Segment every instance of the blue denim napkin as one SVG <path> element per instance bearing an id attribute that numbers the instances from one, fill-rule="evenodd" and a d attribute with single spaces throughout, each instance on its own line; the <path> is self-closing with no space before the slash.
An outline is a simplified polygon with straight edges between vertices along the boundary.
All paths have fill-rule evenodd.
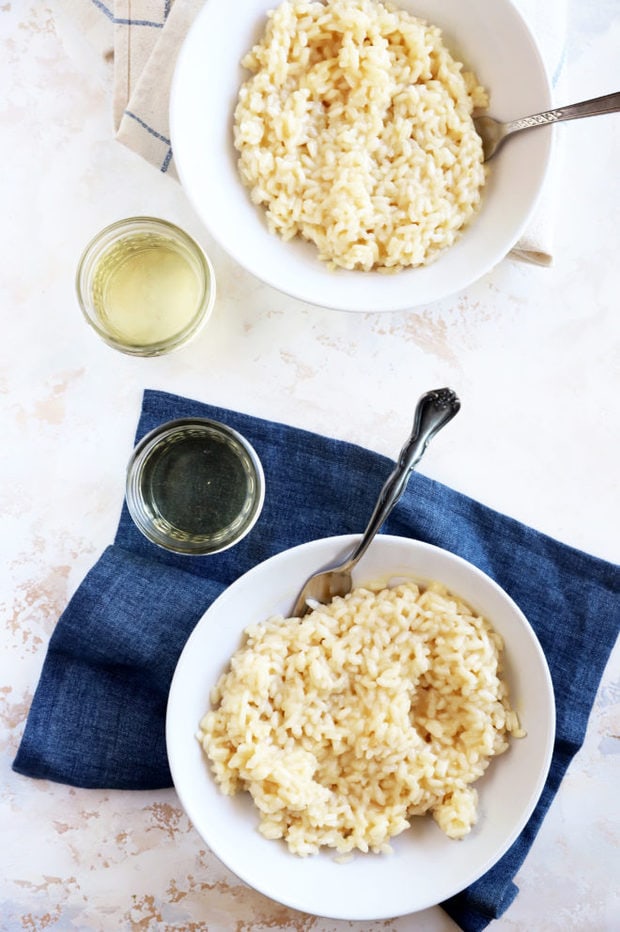
<path id="1" fill-rule="evenodd" d="M 212 601 L 235 579 L 265 558 L 304 541 L 340 533 L 358 533 L 365 527 L 379 490 L 394 465 L 389 459 L 354 445 L 161 392 L 146 391 L 136 439 L 163 422 L 179 417 L 204 416 L 229 424 L 249 439 L 262 461 L 266 478 L 265 506 L 257 525 L 241 543 L 220 554 L 199 558 L 170 554 L 149 543 L 137 530 L 124 506 L 114 545 L 107 548 L 70 601 L 53 634 L 13 769 L 24 775 L 90 788 L 149 789 L 171 786 L 164 732 L 167 693 L 176 662 L 189 634 Z M 570 762 L 581 745 L 600 678 L 619 629 L 620 568 L 562 544 L 415 472 L 383 532 L 424 540 L 457 553 L 494 578 L 515 599 L 538 634 L 552 674 L 557 708 L 557 735 L 550 773 L 542 797 L 526 828 L 505 856 L 480 880 L 442 905 L 465 932 L 477 932 L 505 911 L 519 891 L 512 881 L 529 849 Z"/>

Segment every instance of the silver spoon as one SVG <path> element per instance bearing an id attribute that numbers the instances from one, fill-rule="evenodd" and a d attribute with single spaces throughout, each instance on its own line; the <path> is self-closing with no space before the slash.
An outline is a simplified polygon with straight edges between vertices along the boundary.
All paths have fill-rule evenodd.
<path id="1" fill-rule="evenodd" d="M 486 115 L 474 117 L 474 126 L 482 141 L 483 146 L 484 162 L 490 160 L 508 136 L 520 131 L 558 122 L 620 111 L 620 91 L 611 94 L 577 103 L 564 107 L 539 113 L 504 123 Z"/>
<path id="2" fill-rule="evenodd" d="M 351 571 L 363 555 L 405 490 L 410 474 L 423 455 L 429 442 L 456 414 L 460 407 L 460 401 L 452 390 L 446 388 L 427 392 L 419 400 L 416 408 L 412 433 L 400 452 L 397 464 L 383 486 L 367 527 L 358 544 L 344 562 L 317 572 L 307 580 L 298 597 L 290 617 L 302 618 L 311 608 L 308 601 L 325 604 L 335 596 L 343 596 L 352 590 Z"/>

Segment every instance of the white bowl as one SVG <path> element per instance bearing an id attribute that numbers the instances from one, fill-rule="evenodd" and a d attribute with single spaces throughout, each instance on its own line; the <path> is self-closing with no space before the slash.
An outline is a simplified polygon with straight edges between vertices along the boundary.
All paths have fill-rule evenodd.
<path id="1" fill-rule="evenodd" d="M 358 855 L 346 863 L 337 863 L 331 851 L 302 859 L 290 853 L 284 842 L 267 840 L 258 831 L 257 812 L 247 793 L 228 798 L 219 791 L 196 735 L 199 721 L 209 706 L 209 693 L 240 643 L 243 628 L 277 613 L 288 614 L 302 584 L 312 572 L 350 551 L 357 537 L 352 535 L 317 540 L 278 554 L 242 576 L 215 601 L 193 631 L 178 662 L 169 697 L 166 728 L 168 756 L 176 790 L 188 816 L 210 849 L 243 881 L 273 899 L 298 910 L 335 919 L 364 920 L 388 918 L 414 912 L 439 903 L 474 882 L 500 858 L 523 829 L 543 789 L 551 759 L 555 720 L 553 693 L 548 667 L 536 636 L 518 607 L 491 579 L 464 560 L 429 544 L 379 534 L 354 573 L 357 584 L 392 575 L 439 580 L 488 618 L 505 640 L 505 667 L 513 706 L 527 731 L 526 738 L 513 740 L 508 751 L 493 761 L 476 786 L 479 791 L 479 822 L 463 841 L 448 840 L 431 818 L 415 818 L 411 828 L 393 840 L 393 855 Z"/>
<path id="2" fill-rule="evenodd" d="M 480 212 L 455 245 L 445 251 L 428 266 L 387 275 L 375 272 L 331 271 L 318 259 L 315 246 L 297 239 L 286 243 L 267 229 L 263 210 L 254 206 L 238 176 L 232 136 L 233 114 L 240 85 L 248 76 L 239 61 L 259 38 L 264 27 L 266 11 L 278 5 L 278 0 L 247 0 L 232 14 L 229 0 L 209 0 L 197 17 L 180 51 L 172 87 L 170 119 L 173 151 L 181 182 L 192 204 L 215 240 L 242 266 L 263 281 L 292 296 L 328 308 L 366 312 L 403 310 L 433 302 L 462 290 L 496 265 L 517 242 L 535 208 L 548 166 L 552 136 L 551 127 L 516 136 L 490 164 L 491 170 Z M 535 40 L 511 0 L 400 0 L 400 6 L 442 27 L 445 40 L 459 59 L 474 70 L 491 95 L 491 113 L 501 119 L 512 119 L 550 108 L 551 100 L 549 84 Z"/>

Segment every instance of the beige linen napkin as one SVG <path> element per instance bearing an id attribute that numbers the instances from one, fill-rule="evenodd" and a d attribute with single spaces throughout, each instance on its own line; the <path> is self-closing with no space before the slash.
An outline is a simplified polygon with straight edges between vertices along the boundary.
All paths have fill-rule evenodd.
<path id="1" fill-rule="evenodd" d="M 115 0 L 114 35 L 115 73 L 114 116 L 117 139 L 138 153 L 161 170 L 177 177 L 172 157 L 168 116 L 170 89 L 178 51 L 195 17 L 206 0 Z"/>
<path id="2" fill-rule="evenodd" d="M 117 139 L 162 171 L 177 177 L 171 147 L 168 112 L 170 88 L 178 51 L 197 13 L 208 0 L 109 0 L 108 5 L 101 0 L 92 0 L 92 4 L 114 25 L 114 117 Z M 537 0 L 515 0 L 537 39 L 556 93 L 562 68 L 566 30 L 566 0 L 548 0 L 543 5 Z M 550 172 L 538 208 L 527 229 L 511 253 L 512 257 L 540 265 L 550 265 L 553 258 L 554 210 L 554 172 Z M 554 159 L 558 158 L 557 145 Z"/>

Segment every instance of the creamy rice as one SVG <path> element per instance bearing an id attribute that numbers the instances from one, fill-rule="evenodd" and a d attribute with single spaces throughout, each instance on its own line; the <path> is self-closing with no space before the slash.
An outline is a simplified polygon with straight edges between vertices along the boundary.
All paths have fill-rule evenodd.
<path id="1" fill-rule="evenodd" d="M 241 180 L 250 189 L 252 202 L 265 208 L 269 229 L 287 241 L 297 235 L 316 244 L 320 258 L 333 268 L 390 271 L 426 264 L 453 242 L 478 209 L 485 177 L 481 142 L 472 125 L 472 108 L 488 106 L 487 96 L 472 73 L 463 71 L 442 42 L 441 30 L 381 0 L 286 0 L 269 14 L 265 34 L 241 62 L 253 75 L 241 88 L 235 112 L 234 137 Z"/>
<path id="2" fill-rule="evenodd" d="M 259 812 L 261 833 L 269 839 L 283 838 L 294 854 L 307 855 L 326 845 L 344 854 L 355 850 L 390 851 L 389 839 L 408 828 L 411 817 L 429 812 L 449 838 L 463 838 L 476 821 L 477 793 L 472 784 L 483 774 L 491 758 L 507 750 L 510 733 L 517 738 L 524 734 L 512 709 L 501 673 L 502 640 L 487 621 L 436 582 L 424 589 L 410 582 L 375 591 L 363 587 L 316 609 L 300 620 L 275 617 L 245 629 L 245 640 L 212 692 L 212 706 L 200 723 L 198 735 L 220 789 L 229 795 L 248 790 Z"/>

